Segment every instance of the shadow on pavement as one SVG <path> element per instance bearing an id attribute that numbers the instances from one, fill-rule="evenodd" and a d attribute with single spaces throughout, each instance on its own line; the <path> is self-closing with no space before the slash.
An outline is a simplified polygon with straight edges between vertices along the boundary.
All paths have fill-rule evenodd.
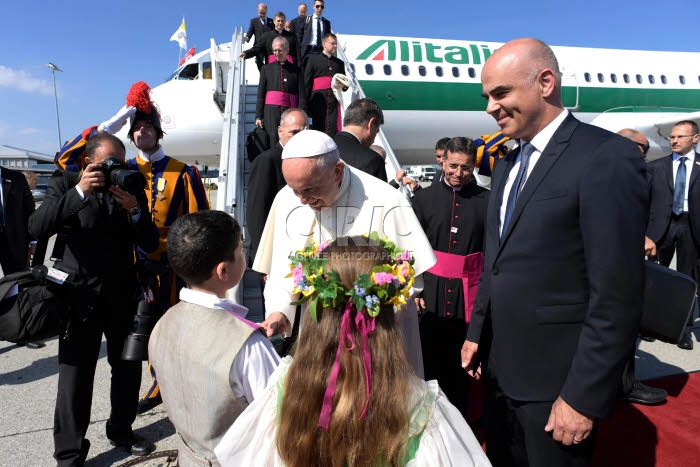
<path id="1" fill-rule="evenodd" d="M 53 375 L 58 373 L 58 358 L 56 355 L 48 357 L 33 361 L 30 365 L 21 369 L 9 372 L 10 373 L 0 374 L 0 385 L 13 385 L 30 383 Z"/>

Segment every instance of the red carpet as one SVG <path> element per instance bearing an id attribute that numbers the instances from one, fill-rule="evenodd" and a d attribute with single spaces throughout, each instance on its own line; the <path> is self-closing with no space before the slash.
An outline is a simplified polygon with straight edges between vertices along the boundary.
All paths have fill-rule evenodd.
<path id="1" fill-rule="evenodd" d="M 658 406 L 647 406 L 617 402 L 611 417 L 601 421 L 592 467 L 621 466 L 648 467 L 688 467 L 700 465 L 700 371 L 695 373 L 675 375 L 646 382 L 651 386 L 665 389 L 670 393 L 666 403 Z"/>

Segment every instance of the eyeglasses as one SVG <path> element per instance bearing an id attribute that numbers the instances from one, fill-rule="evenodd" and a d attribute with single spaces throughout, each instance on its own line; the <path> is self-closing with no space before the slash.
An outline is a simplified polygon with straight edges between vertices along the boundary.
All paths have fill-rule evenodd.
<path id="1" fill-rule="evenodd" d="M 314 5 L 314 8 L 319 9 L 323 9 L 326 7 L 323 5 Z"/>
<path id="2" fill-rule="evenodd" d="M 680 135 L 676 136 L 669 136 L 669 141 L 672 141 L 677 139 L 690 138 L 691 138 L 697 135 Z"/>
<path id="3" fill-rule="evenodd" d="M 645 155 L 646 155 L 650 147 L 648 143 L 646 144 L 635 142 L 635 145 L 636 143 Z"/>

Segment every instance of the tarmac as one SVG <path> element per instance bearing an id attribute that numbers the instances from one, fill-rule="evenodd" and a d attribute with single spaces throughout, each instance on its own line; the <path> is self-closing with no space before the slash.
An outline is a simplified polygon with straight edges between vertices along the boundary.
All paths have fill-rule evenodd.
<path id="1" fill-rule="evenodd" d="M 58 376 L 58 339 L 54 338 L 45 342 L 45 348 L 31 349 L 0 341 L 0 467 L 45 467 L 57 465 L 53 456 L 53 418 Z M 109 393 L 110 383 L 110 371 L 106 356 L 106 342 L 103 340 L 96 371 L 90 425 L 86 436 L 92 444 L 85 465 L 94 467 L 134 465 L 152 467 L 159 466 L 166 467 L 175 466 L 172 457 L 177 448 L 175 429 L 168 419 L 163 405 L 137 417 L 133 427 L 135 432 L 155 443 L 157 452 L 145 458 L 132 457 L 125 449 L 112 447 L 105 436 L 105 425 L 110 413 Z M 700 370 L 700 323 L 696 309 L 694 332 L 695 348 L 691 351 L 681 349 L 674 345 L 658 342 L 638 341 L 638 349 L 636 353 L 636 374 L 638 379 L 647 380 L 675 374 Z M 141 395 L 145 392 L 151 381 L 143 364 Z"/>

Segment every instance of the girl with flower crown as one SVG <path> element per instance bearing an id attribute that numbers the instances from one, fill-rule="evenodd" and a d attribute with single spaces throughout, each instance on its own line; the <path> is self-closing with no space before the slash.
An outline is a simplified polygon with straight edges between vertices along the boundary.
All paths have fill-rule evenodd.
<path id="1" fill-rule="evenodd" d="M 490 464 L 470 429 L 457 409 L 449 403 L 435 381 L 426 382 L 416 377 L 407 360 L 395 313 L 396 307 L 404 303 L 413 280 L 412 258 L 409 253 L 398 250 L 393 243 L 373 237 L 342 237 L 328 245 L 312 246 L 292 256 L 292 275 L 303 302 L 309 302 L 310 319 L 306 320 L 291 357 L 286 357 L 271 377 L 264 395 L 253 402 L 234 423 L 215 450 L 217 457 L 223 466 L 253 465 L 306 467 L 311 466 L 378 466 L 433 465 L 486 466 Z"/>

